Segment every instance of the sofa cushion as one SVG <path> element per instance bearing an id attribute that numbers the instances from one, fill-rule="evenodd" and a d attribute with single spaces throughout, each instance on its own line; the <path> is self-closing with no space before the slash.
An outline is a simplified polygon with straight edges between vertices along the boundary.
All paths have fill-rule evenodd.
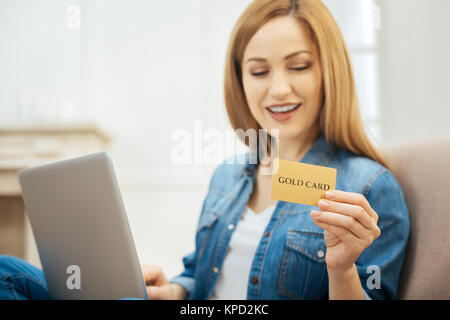
<path id="1" fill-rule="evenodd" d="M 397 299 L 450 299 L 450 137 L 432 140 L 387 147 L 385 150 L 393 173 L 402 187 L 409 210 L 411 225 L 410 236 L 407 247 L 397 295 Z"/>

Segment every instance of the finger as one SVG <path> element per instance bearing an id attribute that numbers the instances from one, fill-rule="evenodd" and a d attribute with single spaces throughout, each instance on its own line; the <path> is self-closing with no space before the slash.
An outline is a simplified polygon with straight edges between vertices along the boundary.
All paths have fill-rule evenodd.
<path id="1" fill-rule="evenodd" d="M 143 265 L 142 268 L 144 281 L 146 284 L 150 284 L 158 286 L 165 284 L 165 278 L 162 268 L 157 265 Z"/>
<path id="2" fill-rule="evenodd" d="M 367 200 L 362 194 L 342 191 L 340 190 L 331 190 L 326 192 L 325 197 L 326 199 L 351 204 L 358 205 L 365 209 L 368 214 L 373 217 L 378 221 L 378 216 L 376 212 L 372 208 L 370 204 Z"/>
<path id="3" fill-rule="evenodd" d="M 360 239 L 353 234 L 353 233 L 348 230 L 344 228 L 328 224 L 323 222 L 315 221 L 314 221 L 316 225 L 338 237 L 339 239 L 345 243 L 353 246 L 356 242 L 360 241 Z"/>
<path id="4" fill-rule="evenodd" d="M 155 286 L 147 286 L 146 288 L 149 301 L 150 300 L 158 300 L 169 299 L 170 295 L 169 288 L 168 286 L 159 287 Z"/>
<path id="5" fill-rule="evenodd" d="M 367 213 L 365 209 L 358 205 L 356 205 L 345 203 L 328 200 L 321 199 L 319 202 L 319 208 L 325 211 L 334 212 L 351 217 L 355 219 L 360 223 L 367 229 L 370 230 L 375 229 L 376 223 L 374 219 Z"/>
<path id="6" fill-rule="evenodd" d="M 370 236 L 370 232 L 365 228 L 354 218 L 350 216 L 338 213 L 325 211 L 319 212 L 321 211 L 312 211 L 311 214 L 314 220 L 320 222 L 339 227 L 344 228 L 354 234 L 357 238 L 361 239 L 365 239 Z"/>

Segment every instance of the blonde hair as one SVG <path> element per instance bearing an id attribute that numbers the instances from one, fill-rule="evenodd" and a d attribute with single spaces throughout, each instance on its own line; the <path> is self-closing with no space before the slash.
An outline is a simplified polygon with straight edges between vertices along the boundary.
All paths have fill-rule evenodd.
<path id="1" fill-rule="evenodd" d="M 282 16 L 291 16 L 306 26 L 312 39 L 317 46 L 323 77 L 323 105 L 319 116 L 320 128 L 328 143 L 342 149 L 370 158 L 387 167 L 388 165 L 386 158 L 370 141 L 365 131 L 359 108 L 357 95 L 352 68 L 345 42 L 337 24 L 330 12 L 321 0 L 254 0 L 239 17 L 232 31 L 227 51 L 224 78 L 224 95 L 227 112 L 232 127 L 236 130 L 261 129 L 256 120 L 250 112 L 243 89 L 241 65 L 246 46 L 255 33 L 267 22 L 271 19 Z M 244 143 L 248 144 L 244 137 Z"/>

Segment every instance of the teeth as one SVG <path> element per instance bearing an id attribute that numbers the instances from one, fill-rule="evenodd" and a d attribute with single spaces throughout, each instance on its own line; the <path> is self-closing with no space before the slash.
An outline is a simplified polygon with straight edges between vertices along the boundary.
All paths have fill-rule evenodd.
<path id="1" fill-rule="evenodd" d="M 293 105 L 288 105 L 279 107 L 275 107 L 269 108 L 270 111 L 275 112 L 286 112 L 294 110 L 298 105 L 299 104 L 295 104 Z"/>

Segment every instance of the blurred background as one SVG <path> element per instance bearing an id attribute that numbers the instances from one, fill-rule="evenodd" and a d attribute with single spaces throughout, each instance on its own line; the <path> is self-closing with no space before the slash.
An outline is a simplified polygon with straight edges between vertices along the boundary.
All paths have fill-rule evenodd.
<path id="1" fill-rule="evenodd" d="M 193 161 L 181 164 L 174 161 L 173 152 L 178 142 L 176 132 L 187 134 L 204 149 L 211 143 L 211 135 L 203 134 L 208 130 L 230 130 L 223 101 L 223 72 L 226 47 L 233 24 L 251 0 L 126 0 L 0 0 L 0 254 L 15 254 L 40 267 L 40 263 L 31 229 L 25 215 L 16 176 L 18 169 L 106 149 L 112 156 L 141 263 L 157 263 L 172 277 L 182 271 L 182 257 L 193 250 L 196 224 L 212 171 L 221 160 L 233 153 L 232 147 L 217 154 L 214 161 Z M 382 147 L 450 135 L 448 120 L 450 116 L 450 19 L 450 1 L 443 0 L 324 0 L 340 26 L 350 52 L 356 79 L 361 110 L 370 136 L 376 145 Z"/>

